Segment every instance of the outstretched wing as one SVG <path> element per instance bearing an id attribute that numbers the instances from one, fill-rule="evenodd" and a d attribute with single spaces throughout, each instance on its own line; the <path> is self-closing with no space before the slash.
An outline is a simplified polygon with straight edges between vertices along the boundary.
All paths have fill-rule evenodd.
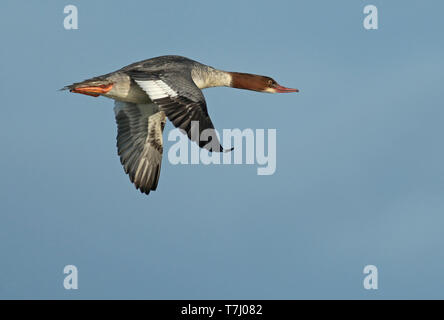
<path id="1" fill-rule="evenodd" d="M 160 173 L 163 149 L 163 140 L 162 135 L 166 120 L 164 112 L 160 110 L 156 104 L 138 104 L 116 101 L 114 110 L 118 129 L 117 140 L 117 147 L 121 162 L 132 183 L 142 192 L 148 194 L 152 190 L 156 190 Z"/>
<path id="2" fill-rule="evenodd" d="M 200 147 L 217 152 L 224 151 L 218 139 L 212 122 L 208 113 L 205 99 L 201 91 L 195 84 L 190 75 L 186 76 L 186 72 L 182 74 L 176 73 L 148 72 L 133 70 L 127 72 L 130 76 L 148 95 L 153 102 L 158 105 L 175 127 L 183 129 L 191 140 L 197 142 Z M 201 133 L 206 130 L 205 138 L 200 141 Z"/>

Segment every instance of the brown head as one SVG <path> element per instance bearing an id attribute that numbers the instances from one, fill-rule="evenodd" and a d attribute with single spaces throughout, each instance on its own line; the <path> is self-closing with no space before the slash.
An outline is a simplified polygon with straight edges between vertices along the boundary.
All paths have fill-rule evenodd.
<path id="1" fill-rule="evenodd" d="M 231 83 L 231 87 L 242 89 L 257 91 L 261 92 L 276 93 L 282 93 L 299 92 L 299 89 L 293 89 L 284 87 L 280 85 L 273 79 L 269 77 L 245 73 L 230 72 L 232 79 Z"/>

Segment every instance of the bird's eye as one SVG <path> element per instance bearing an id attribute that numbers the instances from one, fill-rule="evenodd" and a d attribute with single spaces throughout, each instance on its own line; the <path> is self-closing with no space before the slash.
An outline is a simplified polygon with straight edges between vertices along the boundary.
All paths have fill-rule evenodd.
<path id="1" fill-rule="evenodd" d="M 270 86 L 270 87 L 274 85 L 274 81 L 270 79 L 269 81 L 268 79 L 268 86 Z"/>

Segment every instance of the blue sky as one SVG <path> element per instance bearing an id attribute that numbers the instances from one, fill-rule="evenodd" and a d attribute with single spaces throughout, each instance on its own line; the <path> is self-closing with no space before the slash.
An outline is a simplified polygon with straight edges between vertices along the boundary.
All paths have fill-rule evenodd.
<path id="1" fill-rule="evenodd" d="M 2 156 L 0 160 L 0 298 L 24 298 L 249 299 L 350 298 L 356 299 L 417 298 L 443 298 L 444 151 L 442 147 L 443 121 L 444 40 L 442 36 L 444 4 L 438 1 L 347 1 L 336 2 L 308 1 L 228 1 L 220 2 L 196 1 L 131 1 L 111 4 L 107 1 L 2 1 L 0 5 L 0 34 L 3 44 L 0 52 L 2 111 L 0 126 Z M 56 91 L 67 84 L 112 71 L 132 62 L 165 54 L 180 54 L 220 69 L 269 75 L 285 86 L 300 88 L 299 94 L 274 95 L 224 88 L 204 90 L 209 110 L 216 128 L 277 129 L 277 170 L 273 176 L 256 176 L 256 165 L 172 165 L 164 158 L 158 190 L 147 197 L 135 190 L 121 167 L 115 148 L 116 128 L 112 101 Z M 363 7 L 369 3 L 378 6 L 380 29 L 370 31 L 363 29 Z M 379 272 L 379 290 L 367 291 L 362 287 L 364 265 L 377 265 Z M 63 266 L 75 264 L 79 271 L 79 290 L 66 291 L 63 286 Z M 79 9 L 79 30 L 63 29 L 63 7 L 74 3 Z M 165 142 L 166 149 L 174 143 Z"/>

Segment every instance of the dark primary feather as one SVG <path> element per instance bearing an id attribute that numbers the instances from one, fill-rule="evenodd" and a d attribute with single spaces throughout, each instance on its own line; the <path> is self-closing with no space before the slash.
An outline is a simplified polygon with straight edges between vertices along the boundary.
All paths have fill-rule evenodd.
<path id="1" fill-rule="evenodd" d="M 142 192 L 148 194 L 152 190 L 156 190 L 160 173 L 163 149 L 163 142 L 162 135 L 166 120 L 165 115 L 155 104 L 141 104 L 127 103 L 116 101 L 115 112 L 118 129 L 117 140 L 118 153 L 125 171 L 129 176 L 132 183 Z"/>
<path id="2" fill-rule="evenodd" d="M 154 98 L 141 86 L 147 93 L 152 101 L 158 105 L 175 127 L 179 128 L 185 131 L 190 139 L 198 143 L 200 147 L 213 151 L 219 152 L 224 150 L 220 144 L 215 131 L 214 127 L 207 110 L 206 102 L 201 90 L 195 84 L 191 77 L 191 72 L 177 73 L 173 73 L 164 71 L 147 73 L 140 70 L 131 70 L 126 72 L 140 85 L 139 81 L 160 80 L 167 84 L 173 90 L 177 93 L 177 96 L 168 95 L 159 99 Z M 210 130 L 209 141 L 200 141 L 199 136 L 205 130 Z M 199 133 L 192 134 L 192 121 L 197 121 L 199 124 Z M 212 137 L 216 137 L 213 142 Z"/>

